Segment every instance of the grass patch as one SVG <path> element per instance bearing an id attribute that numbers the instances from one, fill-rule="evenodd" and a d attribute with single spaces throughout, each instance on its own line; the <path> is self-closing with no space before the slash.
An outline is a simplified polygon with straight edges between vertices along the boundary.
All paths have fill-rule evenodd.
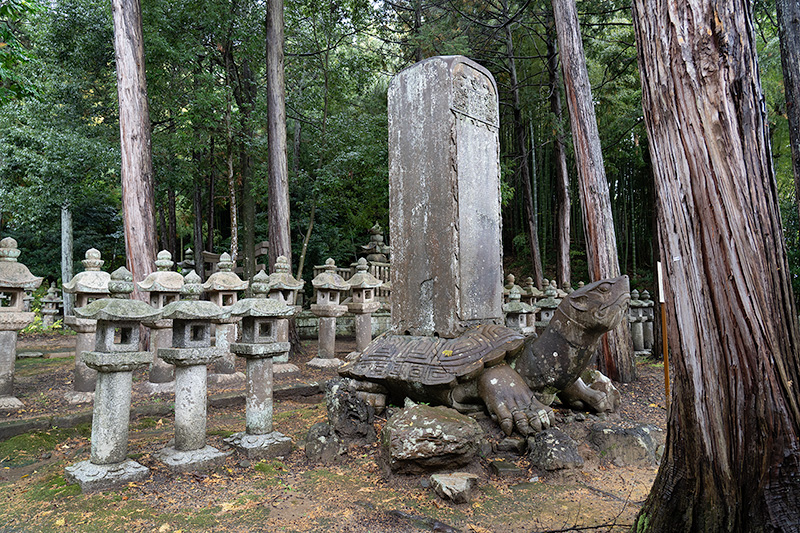
<path id="1" fill-rule="evenodd" d="M 65 368 L 74 366 L 74 360 L 70 357 L 64 358 L 30 358 L 20 359 L 15 362 L 15 374 L 21 377 L 29 377 L 35 375 L 51 372 L 63 366 Z"/>
<path id="2" fill-rule="evenodd" d="M 59 442 L 75 436 L 89 436 L 92 427 L 82 424 L 74 428 L 68 429 L 55 429 L 43 432 L 26 433 L 12 437 L 0 443 L 0 465 L 10 467 L 17 467 L 29 465 L 37 461 L 43 453 L 53 451 Z"/>
<path id="3" fill-rule="evenodd" d="M 33 485 L 31 489 L 26 493 L 26 499 L 33 501 L 48 502 L 57 499 L 63 499 L 69 497 L 76 496 L 81 494 L 80 486 L 76 484 L 68 484 L 63 474 L 58 474 L 47 479 L 41 481 Z"/>
<path id="4" fill-rule="evenodd" d="M 254 470 L 263 474 L 266 476 L 276 476 L 287 472 L 288 470 L 287 466 L 280 460 L 275 460 L 269 461 L 263 460 L 254 465 Z"/>

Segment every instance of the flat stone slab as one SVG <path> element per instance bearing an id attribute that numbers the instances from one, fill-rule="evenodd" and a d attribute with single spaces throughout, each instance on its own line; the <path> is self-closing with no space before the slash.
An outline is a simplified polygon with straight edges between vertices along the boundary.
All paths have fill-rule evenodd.
<path id="1" fill-rule="evenodd" d="M 224 439 L 225 442 L 245 455 L 251 460 L 260 460 L 289 455 L 291 453 L 293 444 L 291 438 L 276 431 L 267 434 L 259 435 L 251 435 L 244 432 L 237 433 L 229 437 Z"/>
<path id="2" fill-rule="evenodd" d="M 209 374 L 207 378 L 208 385 L 220 387 L 225 387 L 244 386 L 246 379 L 245 374 L 241 372 L 235 372 L 231 374 Z"/>
<path id="3" fill-rule="evenodd" d="M 94 399 L 94 392 L 70 391 L 64 394 L 65 400 L 71 405 L 77 405 L 85 403 L 93 403 Z"/>
<path id="4" fill-rule="evenodd" d="M 17 351 L 16 355 L 17 359 L 34 358 L 43 358 L 45 353 L 38 351 Z"/>
<path id="5" fill-rule="evenodd" d="M 514 463 L 501 460 L 495 460 L 490 462 L 490 469 L 493 474 L 501 477 L 522 476 L 526 472 Z"/>
<path id="6" fill-rule="evenodd" d="M 216 347 L 213 346 L 209 347 L 183 348 L 158 348 L 158 357 L 170 364 L 177 366 L 192 366 L 212 363 L 221 357 Z"/>
<path id="7" fill-rule="evenodd" d="M 188 451 L 178 451 L 172 445 L 162 449 L 155 454 L 156 458 L 163 462 L 171 471 L 180 473 L 187 472 L 209 470 L 224 463 L 225 459 L 232 452 L 222 452 L 207 444 L 204 448 Z"/>
<path id="8" fill-rule="evenodd" d="M 87 460 L 65 468 L 65 476 L 68 482 L 79 484 L 83 493 L 118 489 L 132 482 L 142 481 L 149 476 L 149 469 L 133 460 L 128 460 L 118 463 L 107 465 L 94 464 Z"/>
<path id="9" fill-rule="evenodd" d="M 11 396 L 2 396 L 0 399 L 0 411 L 4 410 L 7 411 L 16 410 L 24 408 L 24 404 L 20 400 L 15 397 Z"/>
<path id="10" fill-rule="evenodd" d="M 337 368 L 343 364 L 343 361 L 337 358 L 324 358 L 316 357 L 305 363 L 309 366 L 313 368 Z"/>
<path id="11" fill-rule="evenodd" d="M 230 351 L 239 356 L 247 358 L 262 358 L 278 356 L 289 352 L 291 346 L 289 342 L 274 342 L 272 343 L 234 343 L 230 345 Z"/>

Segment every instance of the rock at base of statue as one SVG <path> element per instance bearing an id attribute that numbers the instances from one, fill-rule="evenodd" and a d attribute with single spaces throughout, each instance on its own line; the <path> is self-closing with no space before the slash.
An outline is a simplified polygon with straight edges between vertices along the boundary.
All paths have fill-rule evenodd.
<path id="1" fill-rule="evenodd" d="M 576 442 L 565 433 L 555 428 L 551 428 L 528 438 L 529 456 L 532 466 L 541 469 L 551 471 L 556 470 L 582 468 L 585 461 L 578 451 Z"/>
<path id="2" fill-rule="evenodd" d="M 249 460 L 258 460 L 271 459 L 277 457 L 284 457 L 291 453 L 293 443 L 291 438 L 276 431 L 267 434 L 259 435 L 248 434 L 244 432 L 237 433 L 229 437 L 224 439 L 226 443 L 246 456 Z"/>
<path id="3" fill-rule="evenodd" d="M 315 463 L 320 462 L 326 464 L 334 463 L 339 461 L 343 452 L 341 441 L 327 422 L 321 422 L 312 426 L 308 432 L 305 445 L 305 451 L 307 459 L 311 462 Z"/>
<path id="4" fill-rule="evenodd" d="M 523 455 L 527 446 L 526 438 L 513 436 L 511 437 L 507 437 L 494 445 L 492 450 L 496 453 L 509 453 L 517 455 Z"/>
<path id="5" fill-rule="evenodd" d="M 433 474 L 430 478 L 430 484 L 435 493 L 441 498 L 445 500 L 449 500 L 455 503 L 466 503 L 470 501 L 472 490 L 476 487 L 479 477 L 475 474 L 463 472 L 457 472 L 450 474 Z"/>
<path id="6" fill-rule="evenodd" d="M 73 405 L 77 405 L 85 403 L 92 403 L 94 400 L 94 392 L 69 391 L 64 394 L 64 397 L 68 404 Z"/>
<path id="7" fill-rule="evenodd" d="M 75 464 L 65 468 L 65 477 L 69 483 L 77 483 L 83 493 L 111 490 L 123 487 L 132 482 L 137 482 L 146 479 L 149 474 L 149 469 L 133 460 L 127 460 L 120 463 L 110 464 L 94 464 L 87 460 Z"/>
<path id="8" fill-rule="evenodd" d="M 328 381 L 326 385 L 326 400 L 329 423 L 340 440 L 348 445 L 354 444 L 359 445 L 369 444 L 376 441 L 377 435 L 374 427 L 375 415 L 375 409 L 358 396 L 354 380 L 338 378 Z"/>
<path id="9" fill-rule="evenodd" d="M 205 447 L 196 450 L 184 451 L 180 451 L 171 446 L 165 448 L 159 451 L 155 454 L 156 458 L 163 462 L 170 471 L 179 473 L 210 470 L 222 464 L 231 452 L 222 452 L 207 444 Z"/>
<path id="10" fill-rule="evenodd" d="M 306 363 L 309 367 L 322 369 L 331 368 L 337 368 L 343 364 L 343 361 L 337 358 L 325 358 L 315 357 Z"/>
<path id="11" fill-rule="evenodd" d="M 480 443 L 484 436 L 484 432 L 475 420 L 451 408 L 441 406 L 434 407 L 407 402 L 407 406 L 389 418 L 381 434 L 381 452 L 378 458 L 379 464 L 386 473 L 423 474 L 432 471 L 459 468 L 472 462 L 480 449 Z"/>
<path id="12" fill-rule="evenodd" d="M 235 372 L 229 374 L 217 373 L 208 375 L 207 380 L 208 385 L 219 388 L 230 388 L 237 387 L 239 388 L 244 387 L 246 380 L 245 374 L 241 372 Z"/>
<path id="13" fill-rule="evenodd" d="M 661 458 L 665 437 L 664 433 L 660 428 L 650 425 L 638 425 L 631 428 L 627 428 L 599 422 L 591 427 L 588 439 L 591 445 L 597 449 L 604 459 L 616 466 L 634 466 L 653 467 L 657 466 Z"/>

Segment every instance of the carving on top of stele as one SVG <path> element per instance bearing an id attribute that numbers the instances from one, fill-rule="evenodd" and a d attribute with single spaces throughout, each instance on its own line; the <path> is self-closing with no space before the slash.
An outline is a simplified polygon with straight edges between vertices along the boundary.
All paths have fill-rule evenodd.
<path id="1" fill-rule="evenodd" d="M 467 64 L 461 62 L 453 69 L 453 91 L 452 110 L 497 128 L 499 124 L 497 96 L 492 82 L 486 75 Z"/>

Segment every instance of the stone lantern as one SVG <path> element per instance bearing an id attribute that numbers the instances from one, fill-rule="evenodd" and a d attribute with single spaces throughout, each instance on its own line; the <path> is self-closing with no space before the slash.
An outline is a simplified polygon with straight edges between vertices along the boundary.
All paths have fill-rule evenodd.
<path id="1" fill-rule="evenodd" d="M 4 293 L 5 298 L 0 301 L 0 410 L 12 410 L 22 408 L 24 404 L 14 396 L 14 375 L 16 355 L 16 345 L 18 332 L 32 322 L 34 318 L 34 313 L 24 311 L 24 299 L 26 290 L 34 290 L 39 287 L 43 279 L 32 275 L 28 268 L 17 260 L 20 254 L 16 240 L 8 236 L 0 241 L 0 292 Z"/>
<path id="2" fill-rule="evenodd" d="M 337 367 L 342 363 L 335 356 L 336 318 L 347 312 L 347 306 L 340 304 L 342 294 L 351 288 L 346 281 L 336 273 L 336 266 L 333 258 L 328 258 L 323 271 L 311 281 L 316 291 L 316 303 L 311 305 L 311 312 L 319 318 L 319 347 L 318 356 L 307 363 L 313 367 Z"/>
<path id="3" fill-rule="evenodd" d="M 287 319 L 295 313 L 295 308 L 275 299 L 265 298 L 268 285 L 254 282 L 252 286 L 254 297 L 241 300 L 230 308 L 230 315 L 241 318 L 242 341 L 231 345 L 233 352 L 247 360 L 246 431 L 235 434 L 224 440 L 229 444 L 243 453 L 250 459 L 258 460 L 287 455 L 291 452 L 292 442 L 290 438 L 273 430 L 273 358 L 288 354 L 290 347 L 289 342 L 280 340 L 278 322 Z"/>
<path id="4" fill-rule="evenodd" d="M 170 251 L 163 250 L 158 253 L 155 263 L 156 270 L 149 275 L 137 285 L 141 291 L 149 293 L 150 304 L 154 309 L 158 310 L 179 299 L 184 283 L 183 275 L 171 270 L 174 264 Z M 152 360 L 149 372 L 148 381 L 144 387 L 148 393 L 153 394 L 171 392 L 174 387 L 174 367 L 158 357 L 158 349 L 172 347 L 172 321 L 163 318 L 150 324 L 151 332 L 151 344 Z"/>
<path id="5" fill-rule="evenodd" d="M 58 293 L 55 282 L 52 282 L 46 294 L 41 300 L 42 306 L 41 310 L 42 316 L 42 326 L 45 328 L 51 328 L 55 322 L 55 317 L 59 312 L 59 304 L 63 302 Z"/>
<path id="6" fill-rule="evenodd" d="M 503 305 L 503 311 L 506 317 L 506 326 L 511 329 L 517 330 L 524 335 L 530 335 L 535 333 L 535 328 L 529 325 L 528 315 L 533 315 L 534 311 L 533 307 L 521 301 L 521 292 L 515 288 L 509 292 L 509 302 Z"/>
<path id="7" fill-rule="evenodd" d="M 83 492 L 115 489 L 148 477 L 149 469 L 135 461 L 127 458 L 129 424 L 133 370 L 148 365 L 152 359 L 150 353 L 139 351 L 140 324 L 157 318 L 158 312 L 142 301 L 127 299 L 133 288 L 132 274 L 122 266 L 112 274 L 108 286 L 112 297 L 97 300 L 86 306 L 74 309 L 78 317 L 96 322 L 96 335 L 94 351 L 86 351 L 79 355 L 86 365 L 98 372 L 96 391 L 93 411 L 90 459 L 67 467 L 65 471 L 68 481 L 79 484 Z"/>
<path id="8" fill-rule="evenodd" d="M 643 302 L 639 299 L 640 295 L 638 290 L 634 289 L 630 293 L 630 298 L 628 320 L 630 327 L 631 337 L 635 354 L 641 355 L 644 350 L 643 325 L 645 318 L 643 311 Z"/>
<path id="9" fill-rule="evenodd" d="M 348 310 L 355 316 L 356 351 L 362 352 L 372 340 L 372 326 L 371 315 L 380 308 L 381 304 L 376 297 L 377 289 L 382 286 L 383 282 L 368 272 L 367 260 L 363 257 L 358 260 L 356 268 L 357 272 L 348 281 L 352 294 L 352 299 L 347 305 Z"/>
<path id="10" fill-rule="evenodd" d="M 221 307 L 230 307 L 238 301 L 238 292 L 246 290 L 249 282 L 241 280 L 233 270 L 235 264 L 228 253 L 222 253 L 217 265 L 218 270 L 209 276 L 203 287 L 211 302 Z M 230 343 L 236 340 L 236 323 L 238 319 L 233 317 L 215 323 L 215 344 L 220 353 L 220 357 L 215 364 L 215 373 L 208 378 L 210 382 L 219 385 L 230 385 L 243 382 L 245 377 L 242 373 L 235 373 L 235 358 L 230 351 Z"/>
<path id="11" fill-rule="evenodd" d="M 556 287 L 547 283 L 543 298 L 537 301 L 536 305 L 540 310 L 540 318 L 536 325 L 542 330 L 547 326 L 561 302 L 561 299 L 556 297 Z"/>
<path id="12" fill-rule="evenodd" d="M 391 250 L 390 246 L 384 244 L 384 238 L 381 226 L 376 222 L 374 226 L 369 230 L 370 236 L 370 243 L 361 247 L 361 251 L 359 255 L 366 255 L 366 260 L 370 262 L 387 263 L 389 262 L 389 255 Z"/>
<path id="13" fill-rule="evenodd" d="M 75 315 L 66 315 L 64 320 L 65 325 L 76 332 L 75 364 L 73 382 L 73 390 L 64 395 L 69 404 L 87 403 L 92 401 L 94 392 L 97 373 L 94 369 L 87 367 L 81 357 L 81 353 L 94 350 L 96 324 L 95 320 Z M 75 295 L 74 308 L 81 308 L 96 300 L 108 297 L 110 274 L 101 270 L 104 262 L 101 258 L 101 254 L 97 249 L 91 248 L 85 252 L 85 259 L 81 261 L 85 270 L 77 274 L 69 281 L 63 284 L 63 292 Z"/>
<path id="14" fill-rule="evenodd" d="M 280 255 L 276 260 L 273 272 L 266 281 L 268 285 L 268 297 L 298 310 L 297 304 L 298 294 L 305 285 L 305 280 L 298 280 L 292 276 L 287 258 Z M 289 342 L 289 318 L 278 318 L 277 323 L 279 342 Z M 288 363 L 288 353 L 274 357 L 273 362 L 285 371 L 299 371 L 295 366 L 288 367 L 282 366 Z M 259 282 L 264 282 L 263 270 L 254 276 L 254 283 L 258 277 Z"/>
<path id="15" fill-rule="evenodd" d="M 654 302 L 650 297 L 649 291 L 645 290 L 641 293 L 642 310 L 643 324 L 643 344 L 644 350 L 652 353 L 654 342 Z"/>
<path id="16" fill-rule="evenodd" d="M 514 275 L 509 273 L 505 278 L 506 282 L 503 288 L 504 301 L 508 301 L 510 294 L 512 290 L 516 290 L 521 293 L 522 292 L 522 288 L 514 282 L 516 279 Z"/>
<path id="17" fill-rule="evenodd" d="M 168 304 L 161 311 L 161 318 L 172 320 L 172 348 L 159 348 L 158 356 L 169 363 L 175 365 L 175 437 L 173 446 L 168 446 L 157 452 L 157 456 L 170 469 L 177 472 L 204 470 L 221 464 L 228 454 L 206 444 L 207 365 L 221 357 L 217 348 L 211 345 L 211 322 L 228 317 L 229 313 L 214 303 L 199 300 L 199 295 L 202 291 L 201 280 L 193 270 L 187 274 L 182 293 L 185 299 Z"/>

